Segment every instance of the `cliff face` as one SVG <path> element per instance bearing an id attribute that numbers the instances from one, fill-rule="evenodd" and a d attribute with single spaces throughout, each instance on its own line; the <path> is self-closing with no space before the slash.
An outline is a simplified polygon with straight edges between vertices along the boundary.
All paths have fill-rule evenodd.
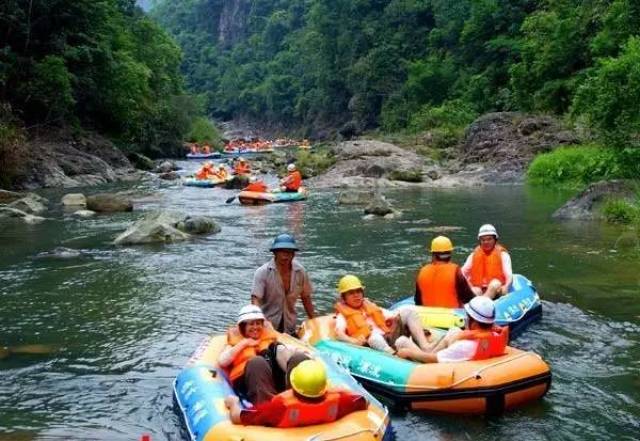
<path id="1" fill-rule="evenodd" d="M 222 6 L 222 10 L 220 14 L 218 29 L 218 43 L 220 47 L 227 48 L 232 46 L 246 34 L 246 21 L 251 9 L 251 0 L 224 0 Z"/>

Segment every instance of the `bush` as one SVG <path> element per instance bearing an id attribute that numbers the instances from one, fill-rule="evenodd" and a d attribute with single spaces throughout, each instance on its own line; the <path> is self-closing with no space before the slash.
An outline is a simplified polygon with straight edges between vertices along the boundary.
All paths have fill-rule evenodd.
<path id="1" fill-rule="evenodd" d="M 634 223 L 640 221 L 640 205 L 637 203 L 633 203 L 626 200 L 614 199 L 606 201 L 602 209 L 602 213 L 607 222 L 613 223 L 626 224 Z"/>
<path id="2" fill-rule="evenodd" d="M 534 184 L 551 185 L 562 185 L 574 187 L 579 187 L 589 183 L 605 179 L 622 178 L 624 174 L 620 164 L 619 156 L 615 150 L 592 146 L 577 146 L 563 147 L 536 157 L 529 167 L 527 174 L 528 181 Z"/>
<path id="3" fill-rule="evenodd" d="M 449 100 L 438 106 L 425 105 L 416 113 L 411 116 L 408 126 L 408 130 L 413 133 L 428 131 L 430 132 L 430 143 L 433 147 L 440 148 L 444 148 L 449 147 L 457 143 L 463 137 L 466 126 L 470 123 L 477 117 L 477 113 L 470 104 L 461 100 Z"/>
<path id="4" fill-rule="evenodd" d="M 7 104 L 0 104 L 0 188 L 10 188 L 14 180 L 20 173 L 20 166 L 22 158 L 22 154 L 25 138 L 23 130 L 16 122 L 11 112 L 11 107 Z"/>
<path id="5" fill-rule="evenodd" d="M 199 117 L 194 120 L 190 131 L 187 137 L 189 142 L 206 143 L 216 147 L 222 147 L 222 142 L 220 134 L 214 124 L 208 119 L 204 117 Z"/>
<path id="6" fill-rule="evenodd" d="M 403 171 L 399 170 L 392 170 L 389 176 L 391 180 L 395 180 L 407 182 L 412 182 L 417 183 L 423 181 L 422 174 L 421 170 L 418 169 L 408 170 Z"/>
<path id="7" fill-rule="evenodd" d="M 303 176 L 305 178 L 307 178 L 321 174 L 335 164 L 336 160 L 331 152 L 311 152 L 302 150 L 297 153 L 296 158 L 296 166 Z"/>

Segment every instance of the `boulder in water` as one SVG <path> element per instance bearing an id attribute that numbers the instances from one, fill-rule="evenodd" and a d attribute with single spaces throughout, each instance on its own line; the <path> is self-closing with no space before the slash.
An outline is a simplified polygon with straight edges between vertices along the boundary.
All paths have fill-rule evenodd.
<path id="1" fill-rule="evenodd" d="M 124 212 L 133 210 L 133 204 L 131 199 L 116 194 L 102 193 L 103 194 L 98 194 L 87 197 L 87 209 L 97 212 Z"/>
<path id="2" fill-rule="evenodd" d="M 156 165 L 154 172 L 159 173 L 168 173 L 170 172 L 179 170 L 179 168 L 174 162 L 170 161 L 163 161 Z"/>
<path id="3" fill-rule="evenodd" d="M 93 216 L 97 213 L 96 212 L 89 210 L 78 210 L 73 213 L 73 217 L 74 216 L 85 218 L 88 218 Z"/>
<path id="4" fill-rule="evenodd" d="M 366 205 L 370 203 L 374 196 L 374 191 L 365 192 L 361 192 L 349 190 L 350 191 L 346 191 L 340 192 L 337 199 L 337 203 L 340 205 Z"/>
<path id="5" fill-rule="evenodd" d="M 0 204 L 7 204 L 15 201 L 22 198 L 24 196 L 23 194 L 11 191 L 5 190 L 0 189 Z"/>
<path id="6" fill-rule="evenodd" d="M 610 181 L 601 181 L 590 185 L 583 191 L 553 213 L 552 217 L 556 219 L 563 219 L 586 220 L 596 219 L 601 216 L 597 211 L 598 206 L 602 204 L 606 199 L 611 198 L 633 199 L 635 190 L 634 184 L 629 181 L 621 180 L 612 180 Z"/>
<path id="7" fill-rule="evenodd" d="M 167 211 L 156 211 L 148 214 L 137 221 L 115 239 L 114 243 L 117 245 L 127 245 L 157 243 L 167 243 L 181 241 L 191 238 L 191 233 L 196 234 L 216 233 L 220 231 L 219 227 L 211 218 L 204 216 L 186 216 L 178 213 Z"/>
<path id="8" fill-rule="evenodd" d="M 246 187 L 249 183 L 249 177 L 250 176 L 242 174 L 244 175 L 235 175 L 231 180 L 226 182 L 224 186 L 225 186 L 226 189 L 240 189 L 240 190 Z"/>
<path id="9" fill-rule="evenodd" d="M 169 171 L 171 172 L 161 173 L 160 173 L 158 177 L 161 179 L 166 180 L 176 180 L 180 178 L 180 176 L 177 172 L 173 171 Z"/>
<path id="10" fill-rule="evenodd" d="M 364 210 L 365 214 L 373 214 L 379 216 L 384 216 L 388 214 L 393 212 L 393 209 L 389 203 L 383 195 L 377 193 L 370 202 Z"/>
<path id="11" fill-rule="evenodd" d="M 64 196 L 61 201 L 64 206 L 86 206 L 87 200 L 84 194 L 80 193 L 71 193 Z"/>
<path id="12" fill-rule="evenodd" d="M 44 198 L 31 193 L 26 196 L 7 205 L 8 207 L 17 209 L 25 212 L 28 214 L 39 214 L 47 210 L 46 204 L 48 201 Z"/>

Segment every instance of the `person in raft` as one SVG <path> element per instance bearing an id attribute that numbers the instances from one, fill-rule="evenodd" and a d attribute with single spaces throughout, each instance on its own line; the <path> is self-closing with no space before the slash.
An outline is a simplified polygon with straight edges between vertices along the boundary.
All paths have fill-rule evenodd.
<path id="1" fill-rule="evenodd" d="M 419 318 L 414 308 L 410 306 L 405 307 L 393 312 L 383 309 L 364 297 L 364 287 L 359 278 L 353 275 L 346 275 L 338 282 L 338 291 L 341 299 L 335 305 L 336 312 L 335 331 L 338 340 L 360 346 L 367 345 L 373 349 L 393 354 L 403 347 L 410 347 L 419 352 L 429 350 L 431 346 L 426 336 Z M 414 341 L 409 336 L 413 337 Z"/>
<path id="2" fill-rule="evenodd" d="M 218 365 L 225 370 L 235 391 L 245 396 L 255 405 L 271 400 L 277 394 L 285 389 L 285 373 L 289 373 L 296 365 L 309 358 L 306 354 L 291 349 L 281 343 L 276 342 L 278 335 L 266 320 L 262 310 L 256 305 L 247 305 L 240 310 L 236 326 L 231 327 L 227 333 L 227 343 L 218 357 Z"/>
<path id="3" fill-rule="evenodd" d="M 249 179 L 249 183 L 246 187 L 242 189 L 242 191 L 261 192 L 267 192 L 268 189 L 266 185 L 262 180 L 257 180 L 259 179 L 255 176 L 251 176 Z"/>
<path id="4" fill-rule="evenodd" d="M 209 161 L 206 161 L 199 170 L 195 173 L 195 178 L 199 180 L 205 180 L 215 176 L 215 172 L 213 163 Z"/>
<path id="5" fill-rule="evenodd" d="M 498 235 L 495 227 L 490 224 L 485 224 L 480 227 L 478 234 L 479 244 L 468 258 L 462 268 L 462 272 L 468 280 L 475 295 L 483 295 L 491 299 L 507 294 L 511 285 L 513 279 L 511 258 L 506 249 L 501 245 L 497 243 Z"/>
<path id="6" fill-rule="evenodd" d="M 484 296 L 477 296 L 464 306 L 468 316 L 467 328 L 463 331 L 457 328 L 450 329 L 446 336 L 430 351 L 425 351 L 411 347 L 404 347 L 400 349 L 398 355 L 402 357 L 425 363 L 433 363 L 460 362 L 472 360 L 481 360 L 504 355 L 509 337 L 508 327 L 502 327 L 494 325 L 495 319 L 495 307 L 492 300 Z"/>
<path id="7" fill-rule="evenodd" d="M 302 175 L 297 169 L 295 164 L 292 163 L 287 166 L 288 175 L 280 181 L 281 190 L 285 192 L 297 192 L 302 184 Z"/>
<path id="8" fill-rule="evenodd" d="M 368 403 L 362 395 L 337 388 L 328 387 L 325 366 L 318 360 L 305 360 L 292 369 L 289 376 L 290 388 L 275 396 L 269 401 L 260 404 L 249 409 L 242 409 L 238 397 L 232 395 L 225 398 L 225 404 L 230 411 L 230 418 L 233 424 L 254 425 L 285 428 L 290 427 L 299 427 L 333 422 L 353 412 L 366 410 Z"/>
<path id="9" fill-rule="evenodd" d="M 309 277 L 304 268 L 295 258 L 295 253 L 299 250 L 292 235 L 285 233 L 276 236 L 269 250 L 273 253 L 273 258 L 257 269 L 254 276 L 250 302 L 261 307 L 266 317 L 277 331 L 295 335 L 297 318 L 296 311 L 297 299 L 301 299 L 307 315 L 310 319 L 315 317 L 314 308 L 312 301 L 312 287 Z"/>
<path id="10" fill-rule="evenodd" d="M 460 308 L 475 296 L 459 266 L 451 261 L 453 245 L 450 239 L 444 236 L 438 236 L 432 240 L 430 249 L 432 262 L 422 267 L 418 274 L 416 281 L 415 304 L 433 307 Z"/>
<path id="11" fill-rule="evenodd" d="M 251 167 L 249 163 L 242 157 L 240 157 L 236 163 L 234 165 L 234 174 L 238 175 L 245 174 L 250 174 L 251 172 Z"/>

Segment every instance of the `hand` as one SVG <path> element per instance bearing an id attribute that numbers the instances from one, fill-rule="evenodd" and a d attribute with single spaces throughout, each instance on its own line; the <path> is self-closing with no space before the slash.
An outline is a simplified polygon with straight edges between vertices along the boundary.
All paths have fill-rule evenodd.
<path id="1" fill-rule="evenodd" d="M 359 336 L 355 338 L 356 342 L 357 345 L 364 346 L 367 342 L 367 338 L 363 336 Z"/>
<path id="2" fill-rule="evenodd" d="M 243 347 L 253 347 L 258 346 L 260 342 L 257 340 L 250 338 L 244 338 L 241 342 L 242 345 L 243 343 Z"/>
<path id="3" fill-rule="evenodd" d="M 239 404 L 239 397 L 232 395 L 225 397 L 224 402 L 225 406 L 229 409 L 231 409 L 234 405 Z"/>

